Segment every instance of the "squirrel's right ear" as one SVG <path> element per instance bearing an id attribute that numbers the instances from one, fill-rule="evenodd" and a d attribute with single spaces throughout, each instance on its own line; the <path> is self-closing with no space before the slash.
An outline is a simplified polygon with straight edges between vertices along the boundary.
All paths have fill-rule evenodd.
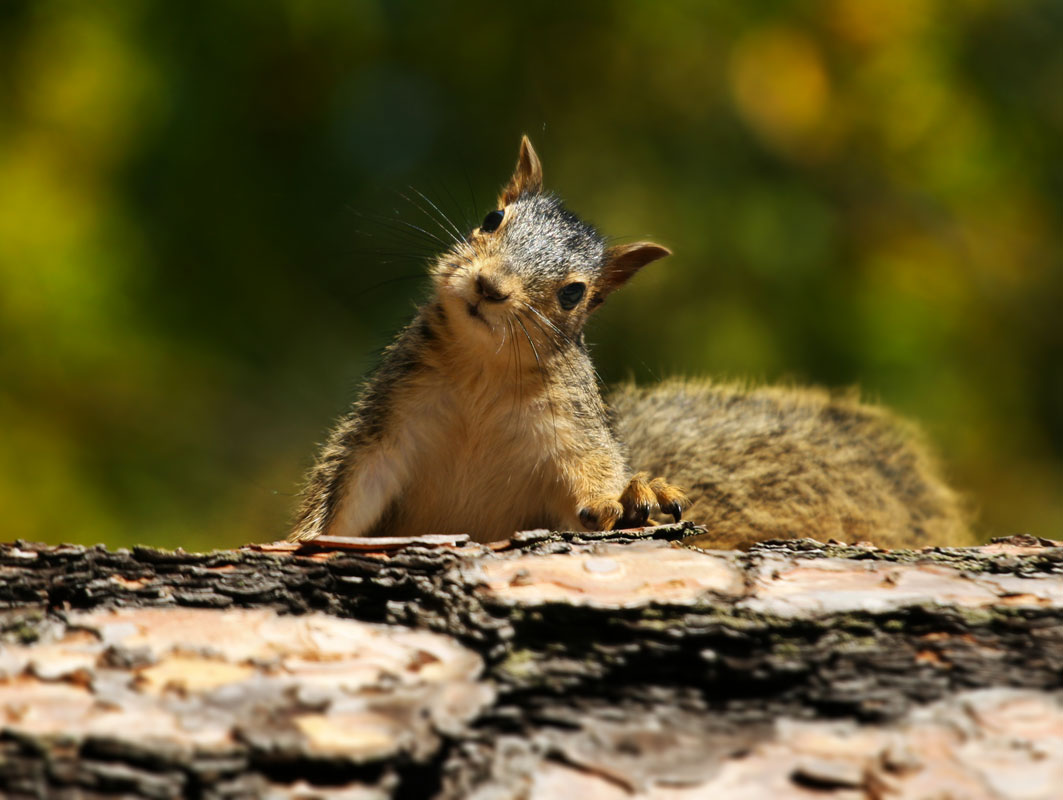
<path id="1" fill-rule="evenodd" d="M 528 137 L 524 135 L 522 139 L 516 168 L 509 182 L 503 189 L 499 197 L 499 208 L 503 207 L 511 203 L 523 194 L 527 193 L 534 194 L 541 192 L 542 186 L 542 170 L 540 161 Z"/>
<path id="2" fill-rule="evenodd" d="M 620 245 L 607 248 L 601 278 L 589 303 L 589 308 L 593 309 L 602 303 L 607 295 L 621 286 L 640 269 L 649 263 L 672 254 L 670 250 L 660 245 L 650 242 L 637 242 L 632 244 Z"/>

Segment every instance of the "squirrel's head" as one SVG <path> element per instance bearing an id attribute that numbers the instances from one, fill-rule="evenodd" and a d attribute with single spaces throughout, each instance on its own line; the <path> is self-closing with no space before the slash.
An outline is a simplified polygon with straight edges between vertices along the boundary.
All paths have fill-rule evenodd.
<path id="1" fill-rule="evenodd" d="M 542 167 L 528 137 L 523 136 L 515 172 L 499 195 L 497 209 L 487 214 L 482 223 L 452 249 L 439 258 L 433 270 L 434 288 L 447 316 L 470 335 L 495 344 L 500 352 L 507 336 L 533 341 L 549 351 L 576 341 L 591 312 L 644 265 L 671 253 L 667 248 L 646 241 L 608 247 L 596 230 L 566 209 L 558 197 L 542 191 Z"/>

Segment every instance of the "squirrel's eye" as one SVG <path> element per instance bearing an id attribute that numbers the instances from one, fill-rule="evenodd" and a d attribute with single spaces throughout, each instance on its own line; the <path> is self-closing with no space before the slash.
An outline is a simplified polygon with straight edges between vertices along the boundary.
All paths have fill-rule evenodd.
<path id="1" fill-rule="evenodd" d="M 558 297 L 561 307 L 565 310 L 572 310 L 580 301 L 584 296 L 586 285 L 580 282 L 575 282 L 562 287 L 558 292 Z"/>
<path id="2" fill-rule="evenodd" d="M 497 230 L 503 219 L 505 214 L 504 210 L 495 210 L 486 215 L 480 227 L 481 232 L 490 233 Z"/>

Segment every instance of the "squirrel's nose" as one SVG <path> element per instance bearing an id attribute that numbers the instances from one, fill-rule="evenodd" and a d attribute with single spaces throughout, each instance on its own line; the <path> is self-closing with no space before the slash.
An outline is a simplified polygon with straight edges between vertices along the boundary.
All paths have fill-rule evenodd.
<path id="1" fill-rule="evenodd" d="M 500 302 L 506 300 L 510 294 L 504 294 L 490 279 L 485 277 L 482 274 L 477 276 L 476 281 L 477 290 L 484 299 L 491 302 Z"/>

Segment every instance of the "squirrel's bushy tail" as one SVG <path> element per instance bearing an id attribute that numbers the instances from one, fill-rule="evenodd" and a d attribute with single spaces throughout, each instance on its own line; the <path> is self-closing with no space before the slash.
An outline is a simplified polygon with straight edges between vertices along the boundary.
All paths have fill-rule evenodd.
<path id="1" fill-rule="evenodd" d="M 618 387 L 609 398 L 619 439 L 625 445 L 631 468 L 665 475 L 688 490 L 692 505 L 684 516 L 708 528 L 707 544 L 721 548 L 746 547 L 764 539 L 810 537 L 820 540 L 867 541 L 889 548 L 972 544 L 968 513 L 959 495 L 942 480 L 936 462 L 916 428 L 879 407 L 819 389 L 748 386 L 672 380 L 647 389 L 629 385 Z"/>

